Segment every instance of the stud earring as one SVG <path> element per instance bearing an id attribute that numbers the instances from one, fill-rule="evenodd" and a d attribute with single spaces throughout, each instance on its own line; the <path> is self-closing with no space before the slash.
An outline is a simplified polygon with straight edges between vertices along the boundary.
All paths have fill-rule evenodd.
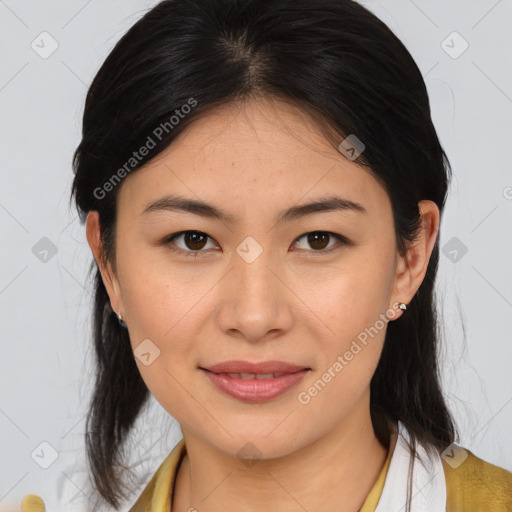
<path id="1" fill-rule="evenodd" d="M 116 315 L 119 323 L 122 327 L 126 327 L 126 323 L 123 320 L 121 314 L 120 314 L 116 312 Z"/>
<path id="2" fill-rule="evenodd" d="M 406 311 L 407 307 L 407 304 L 405 303 L 399 303 L 399 308 L 404 311 Z"/>

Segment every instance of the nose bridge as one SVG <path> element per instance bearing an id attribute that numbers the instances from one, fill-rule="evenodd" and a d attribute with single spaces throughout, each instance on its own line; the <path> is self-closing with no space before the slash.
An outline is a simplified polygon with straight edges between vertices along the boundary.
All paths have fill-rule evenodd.
<path id="1" fill-rule="evenodd" d="M 238 295 L 242 298 L 259 300 L 264 296 L 268 300 L 272 293 L 275 279 L 275 275 L 271 270 L 271 266 L 275 263 L 275 259 L 268 245 L 268 236 L 265 243 L 266 247 L 252 236 L 247 236 L 236 248 L 236 254 L 233 255 L 233 261 L 235 277 L 238 282 Z"/>
<path id="2" fill-rule="evenodd" d="M 221 302 L 221 313 L 219 317 L 221 328 L 226 331 L 237 330 L 247 339 L 255 341 L 262 339 L 269 330 L 283 329 L 286 323 L 285 318 L 289 321 L 289 315 L 283 314 L 286 309 L 283 283 L 275 276 L 281 272 L 273 267 L 279 264 L 276 257 L 253 237 L 249 236 L 237 246 L 232 256 L 232 270 L 229 277 L 230 283 L 225 289 L 229 295 L 223 295 Z"/>

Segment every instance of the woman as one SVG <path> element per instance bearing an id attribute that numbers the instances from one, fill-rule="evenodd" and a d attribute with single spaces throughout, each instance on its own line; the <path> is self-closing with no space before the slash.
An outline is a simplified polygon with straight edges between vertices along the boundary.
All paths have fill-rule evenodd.
<path id="1" fill-rule="evenodd" d="M 179 424 L 184 436 L 133 503 L 131 511 L 364 511 L 512 511 L 512 473 L 488 463 L 456 444 L 456 428 L 441 391 L 437 359 L 438 341 L 434 288 L 439 256 L 439 231 L 451 170 L 431 120 L 428 96 L 422 76 L 408 51 L 387 26 L 362 6 L 351 0 L 166 0 L 154 7 L 123 36 L 96 75 L 86 99 L 82 140 L 75 153 L 73 195 L 83 219 L 94 260 L 95 277 L 94 336 L 98 371 L 87 423 L 87 448 L 92 476 L 101 500 L 118 510 L 134 491 L 123 482 L 122 446 L 150 393 Z"/>

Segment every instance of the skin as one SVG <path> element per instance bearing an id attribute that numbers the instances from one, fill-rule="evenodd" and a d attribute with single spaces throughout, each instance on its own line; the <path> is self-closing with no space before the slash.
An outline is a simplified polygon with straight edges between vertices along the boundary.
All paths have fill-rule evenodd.
<path id="1" fill-rule="evenodd" d="M 397 252 L 390 199 L 372 175 L 331 146 L 305 114 L 287 102 L 256 99 L 220 107 L 194 122 L 163 153 L 125 178 L 118 191 L 116 247 L 116 267 L 102 263 L 98 213 L 90 212 L 87 219 L 87 239 L 101 271 L 113 310 L 122 314 L 134 349 L 146 338 L 158 347 L 160 354 L 148 367 L 135 357 L 141 375 L 155 399 L 180 423 L 187 449 L 176 480 L 172 511 L 222 511 L 358 511 L 382 470 L 388 447 L 380 445 L 373 430 L 369 409 L 369 386 L 381 353 L 386 331 L 385 325 L 307 405 L 299 402 L 297 393 L 307 390 L 349 349 L 353 340 L 395 305 L 395 321 L 402 313 L 395 303 L 409 303 L 422 282 L 439 229 L 439 210 L 432 201 L 421 201 L 422 230 L 404 257 Z M 213 386 L 198 368 L 233 359 L 255 361 L 280 360 L 312 368 L 298 386 L 273 400 L 251 404 L 227 396 Z M 233 224 L 176 210 L 141 214 L 147 204 L 171 193 L 205 201 L 237 217 Z M 319 212 L 278 225 L 273 216 L 286 208 L 334 193 L 363 205 L 367 212 L 343 211 Z M 250 235 L 264 250 L 250 265 L 235 250 Z M 259 449 L 260 459 L 249 468 L 236 454 L 249 441 Z M 308 244 L 308 232 L 325 231 L 345 236 L 352 244 L 345 245 L 334 237 Z M 200 243 L 180 236 L 164 245 L 163 238 L 187 230 L 197 230 L 209 236 Z M 196 259 L 170 249 L 201 252 Z"/>

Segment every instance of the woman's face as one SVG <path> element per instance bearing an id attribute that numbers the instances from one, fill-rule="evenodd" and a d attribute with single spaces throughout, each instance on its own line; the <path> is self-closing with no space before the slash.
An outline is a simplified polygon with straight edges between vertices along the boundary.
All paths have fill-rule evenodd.
<path id="1" fill-rule="evenodd" d="M 185 435 L 193 436 L 234 456 L 250 441 L 265 459 L 290 453 L 346 426 L 367 426 L 370 382 L 382 351 L 387 319 L 400 317 L 396 302 L 409 302 L 424 275 L 411 280 L 397 251 L 390 200 L 381 185 L 369 174 L 326 142 L 309 119 L 289 104 L 253 100 L 245 104 L 225 106 L 196 121 L 160 155 L 125 179 L 118 193 L 116 245 L 117 275 L 102 270 L 114 310 L 121 313 L 127 326 L 139 371 L 153 396 L 179 422 Z M 307 370 L 292 375 L 290 368 L 260 368 L 256 373 L 286 373 L 265 381 L 250 375 L 214 376 L 205 369 L 231 360 L 255 363 L 278 361 Z M 171 198 L 208 204 L 189 211 L 164 202 Z M 338 198 L 334 208 L 302 207 L 318 201 L 325 206 L 329 197 Z M 239 374 L 235 366 L 226 371 Z"/>

